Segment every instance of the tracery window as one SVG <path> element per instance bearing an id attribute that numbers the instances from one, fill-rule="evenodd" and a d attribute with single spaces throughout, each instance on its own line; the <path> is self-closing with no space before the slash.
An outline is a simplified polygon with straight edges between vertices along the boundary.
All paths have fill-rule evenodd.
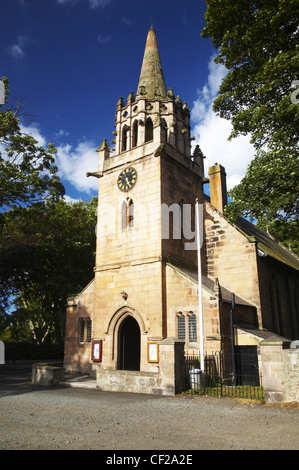
<path id="1" fill-rule="evenodd" d="M 185 341 L 187 343 L 197 343 L 197 319 L 195 314 L 191 310 L 186 312 L 177 312 L 177 335 L 178 339 Z"/>
<path id="2" fill-rule="evenodd" d="M 89 317 L 87 318 L 80 318 L 79 321 L 79 343 L 83 344 L 85 343 L 89 343 L 91 342 L 92 334 L 92 322 L 90 318 Z"/>

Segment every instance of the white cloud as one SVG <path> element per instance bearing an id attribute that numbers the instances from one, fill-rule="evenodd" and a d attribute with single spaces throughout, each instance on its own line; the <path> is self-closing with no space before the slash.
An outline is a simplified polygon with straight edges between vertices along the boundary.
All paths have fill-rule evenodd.
<path id="1" fill-rule="evenodd" d="M 67 181 L 73 185 L 77 190 L 89 194 L 93 193 L 98 190 L 98 179 L 94 177 L 87 177 L 86 172 L 93 172 L 97 171 L 98 158 L 95 144 L 89 141 L 85 141 L 78 144 L 76 148 L 74 148 L 69 144 L 57 146 L 56 162 L 59 172 L 59 176 L 62 181 Z M 27 126 L 21 124 L 20 126 L 21 132 L 33 136 L 40 146 L 47 147 L 48 141 L 42 134 L 37 123 Z M 64 131 L 57 133 L 61 135 L 67 135 Z M 67 195 L 65 200 L 71 200 Z"/>
<path id="2" fill-rule="evenodd" d="M 107 5 L 109 5 L 111 0 L 89 0 L 89 4 L 91 8 L 96 8 L 100 7 L 103 8 Z"/>
<path id="3" fill-rule="evenodd" d="M 133 25 L 134 23 L 135 22 L 131 19 L 127 17 L 123 17 L 125 16 L 121 17 L 121 21 L 127 26 L 129 27 Z"/>
<path id="4" fill-rule="evenodd" d="M 69 132 L 66 131 L 62 129 L 54 135 L 57 137 L 62 137 L 67 136 L 65 137 L 69 136 Z"/>
<path id="5" fill-rule="evenodd" d="M 28 126 L 26 126 L 21 123 L 19 123 L 20 130 L 22 134 L 24 134 L 32 136 L 37 142 L 39 146 L 46 147 L 47 145 L 46 139 L 43 137 L 39 129 L 38 124 L 32 124 Z M 5 159 L 5 160 L 9 159 L 9 158 L 5 149 L 5 144 L 1 144 L 0 147 L 0 151 L 1 157 Z M 22 153 L 14 160 L 16 164 L 18 162 L 16 161 L 21 161 L 22 157 Z"/>
<path id="6" fill-rule="evenodd" d="M 46 147 L 47 145 L 47 143 L 45 137 L 42 135 L 40 130 L 38 124 L 34 124 L 27 126 L 20 124 L 20 127 L 21 133 L 30 135 L 31 136 L 37 141 L 39 146 Z"/>
<path id="7" fill-rule="evenodd" d="M 110 35 L 102 36 L 99 34 L 97 38 L 97 40 L 99 43 L 103 43 L 106 44 L 110 42 L 111 41 L 111 37 Z"/>
<path id="8" fill-rule="evenodd" d="M 93 9 L 100 8 L 98 7 L 104 8 L 105 6 L 110 4 L 111 0 L 88 0 L 89 7 L 92 9 Z M 56 0 L 58 4 L 77 4 L 79 0 Z"/>
<path id="9" fill-rule="evenodd" d="M 24 58 L 26 54 L 25 53 L 25 49 L 24 47 L 27 40 L 26 36 L 19 36 L 16 43 L 8 47 L 7 50 L 8 53 L 12 58 L 17 60 L 20 59 Z"/>
<path id="10" fill-rule="evenodd" d="M 87 177 L 86 172 L 93 172 L 97 171 L 97 167 L 98 159 L 96 151 L 96 146 L 91 142 L 86 141 L 78 144 L 76 148 L 74 148 L 68 144 L 57 147 L 56 163 L 59 169 L 59 175 L 62 180 L 66 180 L 74 186 L 79 191 L 89 194 L 98 190 L 98 179 L 93 177 Z"/>
<path id="11" fill-rule="evenodd" d="M 199 144 L 201 149 L 206 157 L 204 162 L 205 166 L 205 172 L 207 173 L 209 167 L 218 162 L 225 167 L 227 175 L 227 184 L 228 190 L 240 182 L 244 175 L 248 165 L 254 156 L 254 149 L 250 141 L 250 136 L 241 136 L 236 138 L 231 141 L 227 140 L 231 132 L 232 128 L 230 121 L 217 116 L 212 109 L 213 102 L 217 95 L 220 84 L 227 72 L 227 70 L 222 64 L 215 64 L 212 56 L 208 65 L 209 74 L 207 82 L 202 89 L 197 91 L 198 97 L 194 103 L 191 113 L 191 118 L 193 122 L 193 134 L 195 137 L 195 144 Z"/>
<path id="12" fill-rule="evenodd" d="M 80 201 L 80 199 L 76 199 L 69 196 L 67 195 L 63 195 L 65 196 L 63 198 L 65 202 L 70 203 L 76 203 Z"/>

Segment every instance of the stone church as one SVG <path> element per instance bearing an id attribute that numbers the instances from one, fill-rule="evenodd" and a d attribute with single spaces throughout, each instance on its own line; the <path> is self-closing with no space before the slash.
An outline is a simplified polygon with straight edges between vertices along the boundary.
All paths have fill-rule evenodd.
<path id="1" fill-rule="evenodd" d="M 117 383 L 124 379 L 126 371 L 152 381 L 166 374 L 168 366 L 175 363 L 176 350 L 199 353 L 202 346 L 206 354 L 233 347 L 238 348 L 259 347 L 259 342 L 272 334 L 292 339 L 299 338 L 298 271 L 298 257 L 270 236 L 243 219 L 231 225 L 222 213 L 227 200 L 225 169 L 218 163 L 208 169 L 208 177 L 205 177 L 204 158 L 198 146 L 191 152 L 190 109 L 170 88 L 166 88 L 155 32 L 152 26 L 147 35 L 144 55 L 136 95 L 131 92 L 126 101 L 122 97 L 117 101 L 113 148 L 104 139 L 98 151 L 98 170 L 90 175 L 98 178 L 97 244 L 94 278 L 83 291 L 67 299 L 64 366 L 66 370 L 97 374 L 100 389 L 117 390 Z M 200 229 L 196 233 L 196 205 Z M 211 190 L 209 198 L 204 191 L 207 184 Z M 160 390 L 169 386 L 160 380 Z M 198 320 L 202 309 L 202 323 Z M 198 250 L 201 262 L 198 267 Z"/>

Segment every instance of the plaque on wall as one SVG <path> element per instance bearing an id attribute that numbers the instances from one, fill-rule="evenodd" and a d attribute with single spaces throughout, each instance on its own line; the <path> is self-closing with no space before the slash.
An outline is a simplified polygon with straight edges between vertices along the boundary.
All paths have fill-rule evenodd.
<path id="1" fill-rule="evenodd" d="M 102 360 L 102 340 L 94 340 L 92 341 L 91 356 L 91 360 L 95 362 L 101 362 Z"/>
<path id="2" fill-rule="evenodd" d="M 148 358 L 148 362 L 154 363 L 158 363 L 159 361 L 159 346 L 157 342 L 149 342 L 147 346 L 148 348 L 147 352 Z"/>

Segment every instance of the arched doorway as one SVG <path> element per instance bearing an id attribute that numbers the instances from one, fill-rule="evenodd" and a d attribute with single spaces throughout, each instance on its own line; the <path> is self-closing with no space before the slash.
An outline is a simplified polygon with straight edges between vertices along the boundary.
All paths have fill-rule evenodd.
<path id="1" fill-rule="evenodd" d="M 138 324 L 136 320 L 129 314 L 122 322 L 119 329 L 118 338 L 118 364 L 117 368 L 120 370 L 140 370 L 140 329 Z"/>

